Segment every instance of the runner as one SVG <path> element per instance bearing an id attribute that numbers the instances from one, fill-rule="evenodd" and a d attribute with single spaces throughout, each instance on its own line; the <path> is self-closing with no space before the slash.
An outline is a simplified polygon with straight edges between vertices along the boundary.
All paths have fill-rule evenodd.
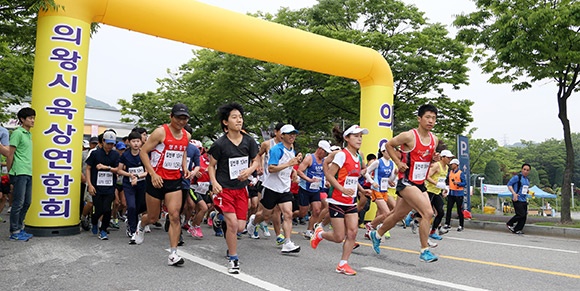
<path id="1" fill-rule="evenodd" d="M 170 116 L 171 122 L 155 129 L 141 149 L 140 158 L 148 174 L 146 178 L 146 194 L 147 213 L 142 216 L 135 234 L 135 242 L 140 245 L 144 241 L 144 227 L 158 221 L 162 199 L 166 205 L 171 223 L 168 232 L 171 251 L 168 260 L 168 265 L 181 265 L 185 262 L 177 253 L 177 248 L 180 236 L 180 212 L 182 205 L 182 172 L 186 179 L 190 178 L 190 173 L 187 167 L 186 150 L 190 136 L 184 128 L 189 119 L 188 108 L 183 104 L 179 103 L 173 106 Z"/>
<path id="2" fill-rule="evenodd" d="M 430 132 L 435 124 L 437 115 L 437 109 L 432 105 L 422 105 L 418 111 L 418 128 L 403 132 L 387 142 L 386 147 L 387 151 L 398 167 L 399 171 L 399 180 L 397 186 L 399 198 L 395 207 L 392 215 L 387 216 L 382 225 L 377 231 L 372 230 L 370 235 L 375 253 L 380 253 L 380 247 L 381 237 L 399 221 L 407 215 L 411 209 L 415 209 L 425 218 L 433 216 L 433 212 L 424 182 L 428 174 L 429 166 L 435 151 L 435 147 L 438 142 L 437 138 Z M 419 234 L 421 246 L 420 260 L 427 262 L 433 262 L 439 259 L 430 252 L 428 243 L 429 227 L 429 223 L 422 223 L 419 228 Z M 404 154 L 402 159 L 398 159 L 395 147 L 400 146 Z"/>
<path id="3" fill-rule="evenodd" d="M 310 239 L 313 233 L 313 226 L 315 221 L 318 221 L 321 209 L 321 202 L 320 191 L 323 186 L 324 179 L 323 164 L 324 159 L 331 151 L 329 142 L 325 140 L 319 140 L 318 147 L 315 152 L 306 156 L 299 166 L 297 173 L 301 179 L 299 185 L 299 217 L 304 217 L 311 206 L 311 215 L 308 224 L 307 229 L 304 233 L 305 239 Z"/>
<path id="4" fill-rule="evenodd" d="M 283 218 L 282 228 L 285 239 L 281 252 L 282 254 L 297 253 L 300 251 L 300 247 L 294 244 L 290 239 L 292 230 L 292 220 L 293 216 L 292 209 L 293 194 L 290 192 L 292 168 L 300 163 L 302 157 L 301 153 L 295 154 L 293 145 L 298 132 L 292 125 L 288 124 L 282 127 L 280 131 L 282 134 L 282 142 L 271 148 L 269 152 L 268 169 L 269 175 L 263 183 L 264 191 L 261 201 L 261 207 L 257 214 L 250 217 L 247 228 L 249 232 L 255 232 L 256 226 L 263 221 L 268 221 L 274 212 L 274 208 L 278 206 L 282 212 Z"/>
<path id="5" fill-rule="evenodd" d="M 140 157 L 140 149 L 142 145 L 141 134 L 135 131 L 134 131 L 129 134 L 128 139 L 130 146 L 130 150 L 124 152 L 119 161 L 119 168 L 118 172 L 123 178 L 123 188 L 125 195 L 127 206 L 127 216 L 126 231 L 127 235 L 130 239 L 130 244 L 135 244 L 135 234 L 137 227 L 138 219 L 138 215 L 146 211 L 145 193 L 146 189 L 145 177 L 147 176 Z"/>
<path id="6" fill-rule="evenodd" d="M 228 272 L 232 274 L 238 274 L 240 270 L 237 248 L 237 233 L 242 232 L 246 224 L 246 218 L 248 207 L 248 193 L 246 188 L 249 176 L 258 168 L 259 162 L 256 158 L 258 151 L 258 147 L 256 143 L 249 135 L 242 133 L 244 111 L 242 106 L 236 103 L 231 103 L 221 106 L 218 110 L 221 128 L 226 133 L 216 140 L 209 150 L 210 162 L 208 170 L 214 194 L 214 205 L 224 217 L 226 227 L 224 234 L 228 248 L 227 252 L 229 260 L 228 265 Z"/>
<path id="7" fill-rule="evenodd" d="M 443 239 L 440 235 L 447 233 L 449 229 L 440 228 L 440 224 L 445 213 L 443 208 L 444 204 L 443 199 L 447 196 L 446 183 L 446 179 L 448 172 L 448 167 L 449 163 L 455 156 L 448 150 L 442 150 L 440 154 L 439 153 L 440 160 L 431 164 L 428 176 L 426 180 L 427 181 L 426 185 L 432 207 L 436 210 L 436 215 L 433 221 L 429 237 L 433 239 L 439 240 Z M 435 233 L 438 228 L 439 230 L 439 234 Z"/>
<path id="8" fill-rule="evenodd" d="M 348 265 L 348 260 L 352 251 L 355 246 L 356 235 L 358 230 L 358 216 L 357 205 L 355 201 L 358 191 L 364 192 L 371 191 L 363 189 L 358 180 L 361 175 L 362 159 L 358 152 L 362 143 L 362 138 L 363 134 L 368 134 L 368 130 L 357 125 L 353 125 L 343 132 L 337 127 L 333 127 L 333 133 L 339 144 L 346 142 L 348 146 L 336 154 L 325 175 L 332 187 L 332 196 L 327 199 L 329 206 L 329 212 L 331 219 L 332 231 L 325 232 L 321 227 L 317 227 L 311 239 L 311 247 L 316 249 L 319 243 L 324 239 L 337 243 L 343 243 L 342 258 L 334 271 L 347 275 L 356 275 L 356 272 Z"/>

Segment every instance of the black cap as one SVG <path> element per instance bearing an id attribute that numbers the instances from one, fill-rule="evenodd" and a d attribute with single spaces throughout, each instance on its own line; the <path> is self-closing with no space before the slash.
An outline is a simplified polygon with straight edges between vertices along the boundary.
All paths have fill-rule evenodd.
<path id="1" fill-rule="evenodd" d="M 91 137 L 89 141 L 89 143 L 98 143 L 98 137 Z"/>
<path id="2" fill-rule="evenodd" d="M 188 118 L 190 117 L 187 106 L 181 103 L 178 103 L 173 106 L 171 113 L 174 116 L 187 116 Z"/>

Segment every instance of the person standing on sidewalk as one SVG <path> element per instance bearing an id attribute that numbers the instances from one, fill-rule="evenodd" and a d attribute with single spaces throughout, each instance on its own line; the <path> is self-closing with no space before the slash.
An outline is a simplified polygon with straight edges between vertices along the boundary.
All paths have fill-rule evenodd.
<path id="1" fill-rule="evenodd" d="M 515 214 L 506 224 L 507 228 L 513 233 L 518 234 L 523 234 L 522 231 L 525 225 L 527 217 L 527 211 L 528 205 L 527 200 L 527 196 L 530 184 L 528 177 L 528 175 L 531 169 L 531 165 L 524 163 L 519 174 L 515 175 L 508 181 L 507 185 L 509 190 L 512 194 L 512 198 L 513 206 L 515 210 Z"/>
<path id="2" fill-rule="evenodd" d="M 459 168 L 459 159 L 453 159 L 450 163 L 451 170 L 448 175 L 449 187 L 449 194 L 447 197 L 447 210 L 446 215 L 445 224 L 443 228 L 443 232 L 446 233 L 450 229 L 451 221 L 451 214 L 454 204 L 456 204 L 457 212 L 459 220 L 459 226 L 456 231 L 463 231 L 464 224 L 463 205 L 463 201 L 465 193 L 464 188 L 466 185 L 466 179 L 465 175 Z"/>
<path id="3" fill-rule="evenodd" d="M 24 219 L 31 204 L 32 194 L 32 138 L 30 130 L 34 126 L 36 113 L 34 109 L 27 107 L 18 111 L 17 116 L 21 126 L 14 130 L 9 139 L 10 147 L 6 162 L 11 184 L 13 185 L 13 194 L 12 206 L 10 214 L 10 240 L 27 241 L 33 236 L 24 230 Z"/>

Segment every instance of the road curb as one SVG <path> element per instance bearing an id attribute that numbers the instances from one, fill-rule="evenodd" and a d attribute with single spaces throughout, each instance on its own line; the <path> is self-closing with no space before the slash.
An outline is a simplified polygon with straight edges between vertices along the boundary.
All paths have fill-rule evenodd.
<path id="1" fill-rule="evenodd" d="M 525 234 L 536 235 L 540 235 L 560 237 L 578 239 L 580 239 L 580 229 L 576 228 L 557 227 L 551 226 L 543 226 L 530 224 L 526 224 L 523 230 Z M 497 231 L 508 232 L 505 222 L 478 221 L 480 220 L 465 220 L 464 225 L 466 229 L 470 228 L 475 229 L 480 229 L 493 231 Z"/>

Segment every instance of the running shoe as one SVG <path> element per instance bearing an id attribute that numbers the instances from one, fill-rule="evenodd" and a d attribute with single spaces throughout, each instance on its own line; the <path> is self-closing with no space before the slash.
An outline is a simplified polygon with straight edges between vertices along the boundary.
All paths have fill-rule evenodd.
<path id="1" fill-rule="evenodd" d="M 510 232 L 515 233 L 515 231 L 513 227 L 514 226 L 511 226 L 507 224 L 506 225 L 507 228 Z"/>
<path id="2" fill-rule="evenodd" d="M 260 239 L 260 237 L 258 231 L 258 227 L 253 225 L 252 226 L 248 232 L 250 236 L 250 238 L 255 239 Z"/>
<path id="3" fill-rule="evenodd" d="M 431 253 L 429 249 L 427 249 L 421 253 L 420 256 L 420 260 L 426 262 L 434 262 L 438 260 L 438 257 Z"/>
<path id="4" fill-rule="evenodd" d="M 381 239 L 379 238 L 377 238 L 377 232 L 376 230 L 372 230 L 369 235 L 372 243 L 373 245 L 373 250 L 378 254 L 380 254 L 380 247 Z"/>
<path id="5" fill-rule="evenodd" d="M 270 237 L 271 235 L 270 231 L 269 230 L 268 225 L 264 221 L 260 223 L 259 226 L 262 231 L 264 235 L 264 237 Z"/>
<path id="6" fill-rule="evenodd" d="M 387 231 L 384 235 L 384 236 L 386 239 L 390 239 L 391 237 L 390 231 Z"/>
<path id="7" fill-rule="evenodd" d="M 519 235 L 523 235 L 524 233 L 520 230 L 516 231 L 514 233 Z"/>
<path id="8" fill-rule="evenodd" d="M 354 250 L 360 247 L 360 244 L 356 242 L 355 243 L 353 246 L 353 250 Z"/>
<path id="9" fill-rule="evenodd" d="M 439 235 L 443 235 L 448 233 L 450 228 L 448 225 L 446 225 L 444 226 L 439 228 Z"/>
<path id="10" fill-rule="evenodd" d="M 26 242 L 29 241 L 29 237 L 23 234 L 21 233 L 23 232 L 18 232 L 20 233 L 12 233 L 9 237 L 10 240 L 13 241 L 22 241 Z"/>
<path id="11" fill-rule="evenodd" d="M 136 244 L 135 239 L 135 235 L 134 232 L 130 239 L 129 243 L 130 245 L 134 245 Z"/>
<path id="12" fill-rule="evenodd" d="M 179 240 L 177 245 L 179 246 L 183 246 L 184 245 L 184 241 L 183 236 L 184 235 L 180 234 Z"/>
<path id="13" fill-rule="evenodd" d="M 428 246 L 432 248 L 436 248 L 438 245 L 437 243 L 432 241 L 429 239 L 428 240 Z"/>
<path id="14" fill-rule="evenodd" d="M 296 253 L 300 252 L 300 246 L 295 245 L 292 241 L 288 240 L 284 243 L 284 244 L 281 251 L 282 254 Z"/>
<path id="15" fill-rule="evenodd" d="M 102 230 L 101 230 L 98 236 L 99 239 L 102 240 L 108 240 L 108 236 L 106 231 Z"/>
<path id="16" fill-rule="evenodd" d="M 305 239 L 310 240 L 313 234 L 313 231 L 311 230 L 307 230 L 303 232 L 303 235 Z"/>
<path id="17" fill-rule="evenodd" d="M 203 235 L 202 230 L 200 226 L 194 226 L 193 228 L 196 233 L 196 236 L 193 236 L 199 239 L 202 239 L 203 237 Z"/>
<path id="18" fill-rule="evenodd" d="M 411 214 L 413 213 L 411 212 L 409 212 L 405 218 L 404 221 L 404 226 L 410 226 L 411 224 L 412 218 Z"/>
<path id="19" fill-rule="evenodd" d="M 134 237 L 135 243 L 138 244 L 142 244 L 144 240 L 144 230 L 141 226 L 141 221 L 139 221 Z"/>
<path id="20" fill-rule="evenodd" d="M 157 222 L 153 223 L 154 226 L 159 228 L 163 226 L 161 224 L 158 220 Z"/>
<path id="21" fill-rule="evenodd" d="M 457 229 L 458 232 L 460 232 L 464 230 L 463 226 L 459 226 Z"/>
<path id="22" fill-rule="evenodd" d="M 365 228 L 366 230 L 364 236 L 365 239 L 369 239 L 370 241 L 370 237 L 369 235 L 370 233 L 373 229 L 370 222 L 369 222 L 365 224 Z"/>
<path id="23" fill-rule="evenodd" d="M 316 249 L 318 245 L 322 240 L 323 239 L 319 237 L 319 234 L 323 232 L 323 231 L 322 227 L 319 227 L 315 228 L 314 232 L 311 237 L 310 242 L 312 248 L 315 249 Z"/>
<path id="24" fill-rule="evenodd" d="M 356 275 L 356 271 L 354 271 L 347 263 L 342 266 L 338 265 L 337 266 L 335 271 L 338 273 L 341 273 L 350 276 Z"/>
<path id="25" fill-rule="evenodd" d="M 149 225 L 148 225 L 144 227 L 144 232 L 147 233 L 151 233 L 151 230 Z"/>
<path id="26" fill-rule="evenodd" d="M 86 231 L 89 231 L 91 229 L 90 222 L 88 219 L 88 217 L 82 217 L 81 220 L 81 228 Z"/>
<path id="27" fill-rule="evenodd" d="M 412 220 L 411 223 L 411 230 L 413 234 L 416 234 L 417 230 L 418 226 L 419 228 L 419 224 L 416 220 Z"/>
<path id="28" fill-rule="evenodd" d="M 210 215 L 210 217 L 208 217 L 207 221 L 207 225 L 210 227 L 214 226 L 213 225 L 213 219 Z"/>
<path id="29" fill-rule="evenodd" d="M 276 240 L 276 244 L 279 246 L 285 243 L 286 240 L 284 235 L 282 234 L 281 234 L 277 236 Z"/>
<path id="30" fill-rule="evenodd" d="M 33 237 L 33 235 L 29 233 L 28 233 L 23 229 L 21 229 L 20 233 L 25 236 L 29 238 L 29 239 Z"/>
<path id="31" fill-rule="evenodd" d="M 233 274 L 239 274 L 240 272 L 239 260 L 229 260 L 228 265 L 228 273 Z"/>
<path id="32" fill-rule="evenodd" d="M 98 233 L 98 225 L 93 225 L 92 228 L 92 234 L 97 235 Z"/>
<path id="33" fill-rule="evenodd" d="M 120 227 L 118 221 L 118 219 L 114 219 L 116 220 L 112 220 L 110 223 L 111 228 L 115 229 L 119 229 Z"/>
<path id="34" fill-rule="evenodd" d="M 433 233 L 429 235 L 429 239 L 430 238 L 437 240 L 442 240 L 442 237 L 440 236 L 435 232 L 433 232 Z"/>
<path id="35" fill-rule="evenodd" d="M 170 266 L 174 266 L 183 265 L 184 263 L 184 259 L 177 255 L 177 253 L 171 253 L 168 258 L 168 265 Z"/>

